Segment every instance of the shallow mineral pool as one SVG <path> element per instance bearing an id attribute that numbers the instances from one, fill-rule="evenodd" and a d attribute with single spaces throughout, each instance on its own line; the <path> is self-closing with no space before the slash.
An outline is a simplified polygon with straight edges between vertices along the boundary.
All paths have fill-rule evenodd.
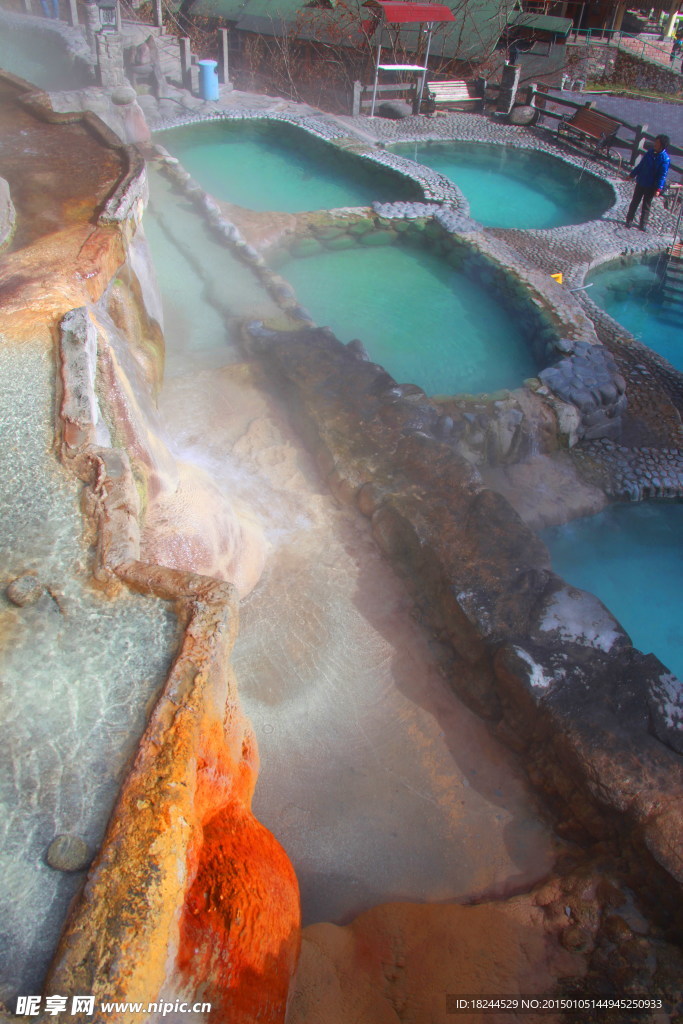
<path id="1" fill-rule="evenodd" d="M 164 131 L 157 138 L 176 157 L 205 190 L 220 199 L 257 211 L 277 210 L 287 212 L 309 211 L 327 208 L 368 205 L 374 200 L 392 201 L 421 198 L 419 187 L 401 175 L 346 152 L 291 125 L 265 121 L 206 123 Z"/>
<path id="2" fill-rule="evenodd" d="M 20 77 L 42 89 L 51 90 L 61 90 L 79 88 L 88 84 L 84 69 L 78 69 L 70 59 L 60 37 L 56 34 L 41 33 L 21 28 L 11 28 L 5 25 L 0 36 L 0 68 Z"/>
<path id="3" fill-rule="evenodd" d="M 0 755 L 0 1002 L 12 1005 L 16 994 L 39 993 L 71 899 L 83 880 L 83 872 L 65 874 L 46 865 L 46 850 L 55 836 L 66 832 L 84 838 L 92 855 L 98 849 L 123 776 L 145 724 L 149 704 L 166 677 L 177 643 L 177 621 L 167 603 L 130 593 L 111 600 L 92 587 L 79 501 L 80 483 L 59 466 L 52 451 L 54 367 L 52 351 L 26 343 L 16 350 L 6 340 L 0 348 L 0 435 L 5 456 L 0 477 L 0 563 L 2 567 L 0 606 L 0 720 L 4 723 Z M 4 592 L 9 581 L 29 571 L 47 588 L 36 605 L 20 607 L 11 604 Z"/>
<path id="4" fill-rule="evenodd" d="M 526 341 L 510 313 L 481 286 L 434 254 L 409 246 L 383 246 L 340 250 L 292 260 L 277 269 L 294 287 L 298 298 L 319 325 L 329 326 L 344 343 L 359 337 L 373 361 L 382 365 L 398 382 L 417 384 L 430 395 L 488 391 L 517 386 L 538 370 Z"/>
<path id="5" fill-rule="evenodd" d="M 542 535 L 550 550 L 554 569 L 570 583 L 597 595 L 621 623 L 637 648 L 646 653 L 653 653 L 679 677 L 683 679 L 683 629 L 681 625 L 681 577 L 683 573 L 683 504 L 615 505 L 596 515 L 575 520 L 568 524 L 546 530 Z"/>
<path id="6" fill-rule="evenodd" d="M 242 361 L 228 325 L 252 303 L 262 311 L 265 298 L 254 294 L 254 281 L 243 280 L 231 254 L 207 240 L 206 229 L 183 201 L 152 174 L 152 217 L 144 214 L 164 300 L 169 373 L 158 400 L 172 450 L 209 473 L 219 489 L 256 520 L 270 547 L 263 577 L 240 607 L 240 630 L 234 654 L 240 698 L 257 734 L 261 764 L 254 802 L 255 813 L 283 844 L 299 877 L 305 921 L 340 921 L 388 899 L 450 900 L 512 891 L 544 876 L 554 861 L 556 843 L 537 811 L 511 755 L 493 739 L 482 722 L 462 705 L 444 682 L 429 636 L 413 621 L 411 601 L 375 547 L 364 520 L 337 505 L 319 479 L 313 463 L 289 425 L 286 409 L 270 394 L 262 369 Z M 176 317 L 178 280 L 183 282 L 182 317 Z M 172 236 L 183 241 L 171 258 L 165 248 Z M 211 247 L 205 264 L 193 259 L 208 243 Z"/>
<path id="7" fill-rule="evenodd" d="M 489 144 L 422 142 L 392 146 L 392 152 L 427 166 L 449 178 L 461 189 L 469 203 L 472 218 L 485 226 L 492 227 L 526 229 L 545 229 L 586 222 L 600 217 L 614 202 L 614 196 L 608 185 L 594 176 L 550 154 L 510 146 Z"/>
<path id="8" fill-rule="evenodd" d="M 626 267 L 614 267 L 597 270 L 587 278 L 587 283 L 592 283 L 588 296 L 626 328 L 631 334 L 665 358 L 679 370 L 683 370 L 683 303 L 676 307 L 668 306 L 663 302 L 661 268 L 656 262 L 636 264 Z"/>

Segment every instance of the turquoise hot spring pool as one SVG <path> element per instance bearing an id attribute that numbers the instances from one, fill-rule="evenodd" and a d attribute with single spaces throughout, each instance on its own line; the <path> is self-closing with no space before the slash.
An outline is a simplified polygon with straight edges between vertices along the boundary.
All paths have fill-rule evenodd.
<path id="1" fill-rule="evenodd" d="M 512 315 L 481 286 L 430 252 L 407 245 L 387 245 L 379 247 L 357 247 L 291 260 L 277 269 L 294 287 L 298 298 L 318 324 L 330 327 L 344 343 L 359 337 L 373 361 L 382 365 L 399 383 L 415 383 L 431 395 L 484 392 L 519 386 L 524 378 L 534 375 L 537 369 L 527 344 Z"/>
<path id="2" fill-rule="evenodd" d="M 512 146 L 461 142 L 422 142 L 391 146 L 392 152 L 425 165 L 449 178 L 460 188 L 468 201 L 472 218 L 485 226 L 515 229 L 546 229 L 598 219 L 615 202 L 611 187 L 593 175 L 550 154 Z"/>
<path id="3" fill-rule="evenodd" d="M 350 206 L 367 206 L 373 201 L 419 200 L 423 196 L 418 186 L 399 173 L 382 167 L 316 138 L 304 130 L 282 122 L 253 120 L 204 123 L 165 131 L 158 136 L 164 147 L 175 156 L 204 189 L 219 199 L 257 211 L 301 212 Z"/>
<path id="4" fill-rule="evenodd" d="M 598 514 L 545 530 L 542 535 L 550 550 L 554 569 L 570 583 L 599 597 L 628 632 L 635 646 L 646 653 L 654 653 L 678 678 L 683 678 L 683 638 L 681 584 L 683 569 L 683 503 L 615 505 Z"/>
<path id="5" fill-rule="evenodd" d="M 594 272 L 586 281 L 592 285 L 588 294 L 592 300 L 626 328 L 631 334 L 665 358 L 677 369 L 683 371 L 683 332 L 680 305 L 677 313 L 666 306 L 662 300 L 662 281 L 659 271 L 658 262 L 648 264 L 643 263 L 625 267 L 608 267 Z"/>

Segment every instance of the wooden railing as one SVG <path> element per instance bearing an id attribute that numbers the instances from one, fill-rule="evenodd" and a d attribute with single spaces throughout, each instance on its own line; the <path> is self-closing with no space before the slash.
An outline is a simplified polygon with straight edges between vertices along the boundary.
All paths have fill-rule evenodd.
<path id="1" fill-rule="evenodd" d="M 627 163 L 634 164 L 644 152 L 646 142 L 654 142 L 655 136 L 647 131 L 648 124 L 632 124 L 610 113 L 608 117 L 620 125 L 618 133 L 610 147 L 628 151 Z M 591 108 L 595 106 L 594 101 L 577 102 L 549 92 L 541 86 L 532 83 L 527 89 L 526 102 L 540 110 L 542 119 L 547 118 L 559 122 L 566 117 L 566 113 L 548 109 L 545 105 L 549 103 L 572 110 L 576 110 L 586 107 Z M 683 176 L 683 161 L 673 162 L 676 157 L 683 157 L 683 148 L 671 145 L 668 150 L 671 158 L 671 170 Z"/>

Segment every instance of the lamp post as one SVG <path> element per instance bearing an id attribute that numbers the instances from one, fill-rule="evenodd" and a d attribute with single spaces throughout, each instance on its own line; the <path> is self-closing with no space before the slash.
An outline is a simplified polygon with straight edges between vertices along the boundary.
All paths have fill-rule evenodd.
<path id="1" fill-rule="evenodd" d="M 97 7 L 99 16 L 100 28 L 95 34 L 98 76 L 99 84 L 105 88 L 115 88 L 125 84 L 126 80 L 124 75 L 122 38 L 119 32 L 119 12 L 117 0 L 98 0 Z"/>
<path id="2" fill-rule="evenodd" d="M 104 33 L 111 32 L 116 32 L 118 28 L 117 7 L 117 0 L 98 0 L 98 4 L 100 23 L 100 31 Z"/>

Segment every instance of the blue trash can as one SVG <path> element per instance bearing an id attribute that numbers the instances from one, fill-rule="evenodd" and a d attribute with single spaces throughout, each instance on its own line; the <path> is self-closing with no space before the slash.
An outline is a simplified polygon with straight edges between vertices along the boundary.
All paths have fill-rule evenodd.
<path id="1" fill-rule="evenodd" d="M 216 101 L 219 97 L 219 87 L 217 71 L 217 62 L 213 60 L 198 60 L 199 74 L 199 87 L 200 95 L 203 100 Z"/>

